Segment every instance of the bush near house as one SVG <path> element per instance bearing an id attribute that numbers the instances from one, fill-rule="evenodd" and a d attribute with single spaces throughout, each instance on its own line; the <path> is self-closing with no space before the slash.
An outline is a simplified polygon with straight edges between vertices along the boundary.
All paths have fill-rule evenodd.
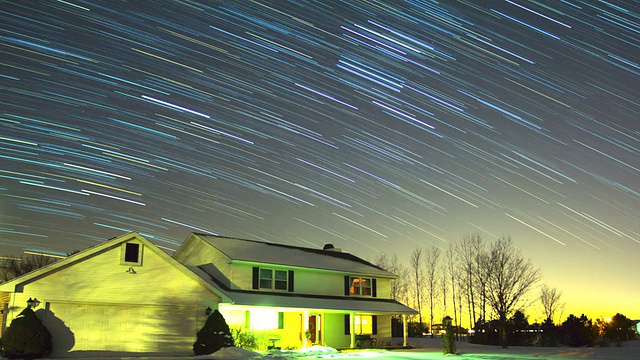
<path id="1" fill-rule="evenodd" d="M 248 350 L 257 351 L 268 346 L 268 339 L 262 339 L 255 333 L 251 331 L 248 331 L 242 327 L 231 327 L 231 332 L 235 345 L 235 346 Z"/>
<path id="2" fill-rule="evenodd" d="M 31 308 L 25 308 L 11 323 L 0 340 L 0 346 L 3 356 L 11 359 L 16 358 L 22 358 L 29 359 L 46 357 L 52 352 L 52 336 L 48 330 L 36 316 Z"/>
<path id="3" fill-rule="evenodd" d="M 230 329 L 223 316 L 217 309 L 207 318 L 205 325 L 197 334 L 197 339 L 193 346 L 194 355 L 207 355 L 219 350 L 224 347 L 230 347 L 235 346 L 233 338 L 231 334 Z"/>
<path id="4" fill-rule="evenodd" d="M 236 347 L 254 351 L 265 351 L 270 349 L 270 347 L 274 345 L 270 339 L 278 339 L 278 346 L 283 345 L 279 343 L 282 336 L 278 332 L 270 331 L 252 331 L 240 326 L 235 326 L 231 328 L 231 333 Z M 299 343 L 297 346 L 295 348 L 299 347 Z"/>

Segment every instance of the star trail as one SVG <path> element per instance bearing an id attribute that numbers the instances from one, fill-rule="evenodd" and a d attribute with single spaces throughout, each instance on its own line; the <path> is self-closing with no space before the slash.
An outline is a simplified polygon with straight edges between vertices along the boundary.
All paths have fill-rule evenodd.
<path id="1" fill-rule="evenodd" d="M 366 258 L 393 252 L 406 259 L 415 246 L 447 246 L 467 233 L 480 232 L 486 240 L 506 234 L 544 271 L 545 280 L 564 291 L 568 308 L 598 316 L 603 311 L 640 317 L 630 302 L 639 297 L 637 261 L 640 251 L 640 1 L 573 0 L 415 1 L 118 1 L 0 1 L 0 246 L 5 253 L 20 254 L 24 248 L 63 253 L 85 248 L 127 231 L 137 231 L 170 253 L 193 231 L 321 248 L 327 242 Z M 596 300 L 600 293 L 611 293 L 610 308 Z"/>

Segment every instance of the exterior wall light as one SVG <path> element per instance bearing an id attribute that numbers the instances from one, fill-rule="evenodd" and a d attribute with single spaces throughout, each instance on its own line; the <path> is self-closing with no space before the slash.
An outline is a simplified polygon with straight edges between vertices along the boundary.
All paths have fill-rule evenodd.
<path id="1" fill-rule="evenodd" d="M 212 312 L 212 309 L 209 307 L 207 307 L 205 311 L 205 313 L 208 317 Z"/>
<path id="2" fill-rule="evenodd" d="M 41 302 L 35 298 L 29 298 L 27 301 L 28 308 L 34 308 L 38 307 Z"/>
<path id="3" fill-rule="evenodd" d="M 125 271 L 130 274 L 135 274 L 137 273 L 134 269 L 133 267 L 130 267 Z"/>

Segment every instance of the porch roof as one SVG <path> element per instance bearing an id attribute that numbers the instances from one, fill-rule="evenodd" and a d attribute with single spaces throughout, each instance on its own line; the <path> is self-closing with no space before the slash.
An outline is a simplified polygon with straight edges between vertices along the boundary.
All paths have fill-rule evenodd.
<path id="1" fill-rule="evenodd" d="M 233 300 L 229 305 L 241 307 L 264 307 L 282 309 L 280 310 L 295 309 L 313 311 L 334 312 L 338 313 L 353 312 L 360 314 L 369 314 L 376 315 L 385 314 L 390 315 L 409 314 L 418 314 L 416 311 L 394 300 L 382 299 L 362 299 L 358 298 L 315 296 L 266 294 L 258 292 L 232 292 L 227 295 Z"/>

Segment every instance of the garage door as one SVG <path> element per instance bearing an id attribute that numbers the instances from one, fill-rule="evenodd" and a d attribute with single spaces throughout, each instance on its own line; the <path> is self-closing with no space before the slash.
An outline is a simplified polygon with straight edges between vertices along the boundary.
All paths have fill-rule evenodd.
<path id="1" fill-rule="evenodd" d="M 43 322 L 50 330 L 54 336 L 54 355 L 73 351 L 134 352 L 156 352 L 178 354 L 191 354 L 198 329 L 197 312 L 195 307 L 162 307 L 156 306 L 91 304 L 83 303 L 49 303 L 49 310 L 43 318 Z"/>

